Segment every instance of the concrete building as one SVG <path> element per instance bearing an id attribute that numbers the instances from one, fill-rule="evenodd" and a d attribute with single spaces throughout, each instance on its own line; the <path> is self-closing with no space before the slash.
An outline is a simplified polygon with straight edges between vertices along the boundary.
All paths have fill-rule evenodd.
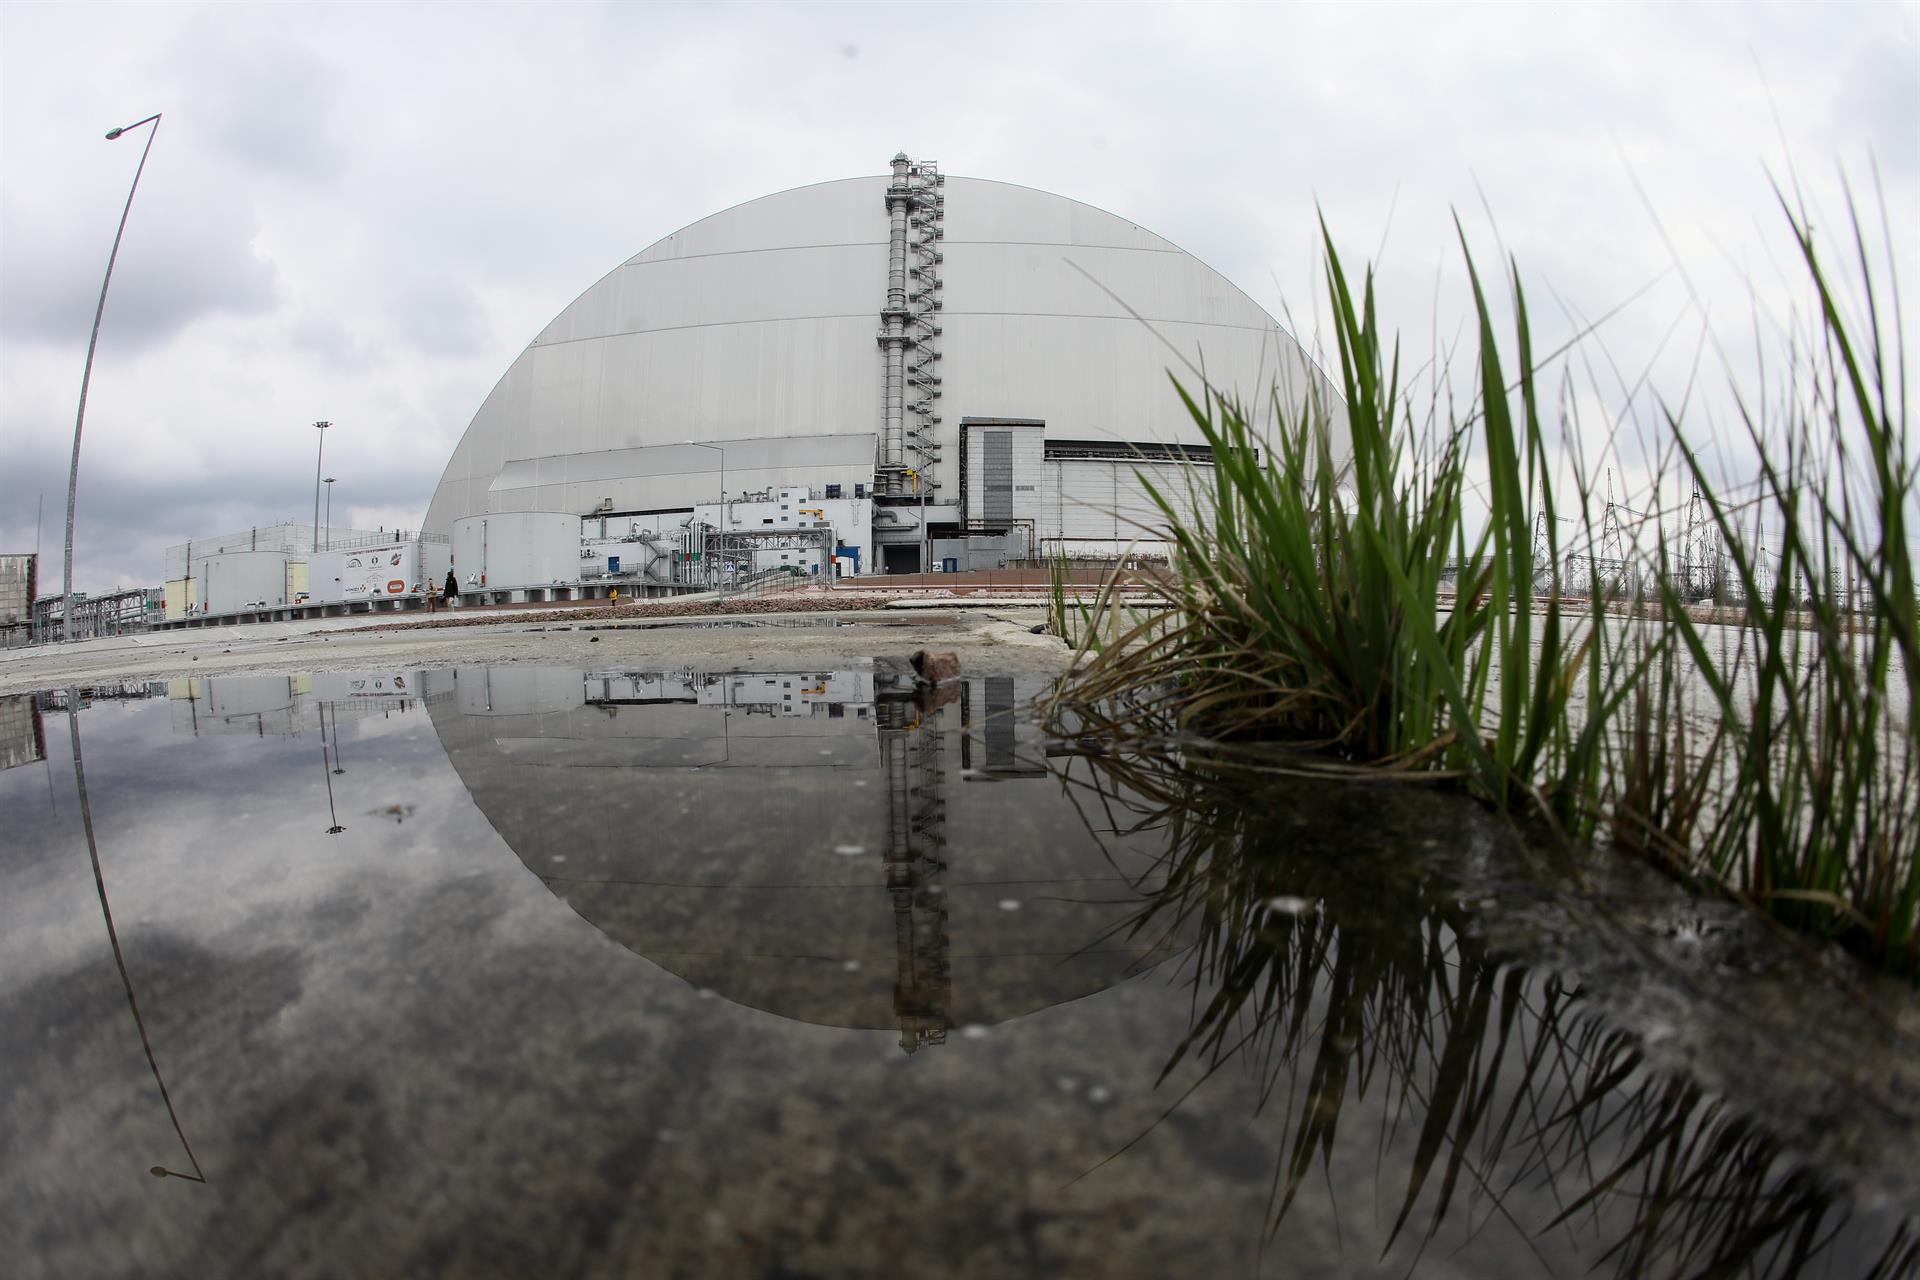
<path id="1" fill-rule="evenodd" d="M 35 638 L 33 625 L 35 604 L 38 594 L 38 555 L 34 553 L 0 555 L 0 648 L 14 647 L 31 643 Z"/>
<path id="2" fill-rule="evenodd" d="M 1152 533 L 1140 471 L 1169 493 L 1184 494 L 1183 466 L 1211 461 L 1203 439 L 1166 380 L 1170 368 L 1192 386 L 1202 366 L 1212 384 L 1267 412 L 1310 404 L 1341 419 L 1333 388 L 1280 326 L 1238 288 L 1170 242 L 1119 216 L 1029 187 L 942 175 L 935 164 L 896 156 L 887 175 L 827 182 L 755 199 L 687 226 L 623 262 L 558 315 L 506 371 L 461 438 L 430 503 L 425 532 L 455 538 L 455 568 L 466 582 L 457 531 L 463 522 L 517 513 L 591 518 L 638 538 L 701 525 L 727 534 L 721 560 L 763 570 L 758 526 L 766 496 L 802 490 L 808 503 L 868 503 L 850 522 L 834 520 L 834 548 L 771 547 L 811 569 L 823 556 L 856 573 L 970 566 L 1063 554 L 1116 556 Z M 579 560 L 585 572 L 606 574 L 607 534 L 589 526 Z M 569 583 L 527 583 L 532 590 L 569 590 Z M 670 551 L 647 544 L 646 566 Z M 727 515 L 701 516 L 727 499 Z"/>
<path id="3" fill-rule="evenodd" d="M 36 694 L 0 696 L 0 771 L 47 759 L 44 725 Z"/>

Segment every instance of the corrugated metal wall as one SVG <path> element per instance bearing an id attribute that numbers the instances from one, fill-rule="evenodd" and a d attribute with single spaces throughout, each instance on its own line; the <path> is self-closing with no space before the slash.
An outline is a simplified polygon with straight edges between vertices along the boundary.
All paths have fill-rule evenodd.
<path id="1" fill-rule="evenodd" d="M 1191 517 L 1193 506 L 1189 484 L 1210 485 L 1210 468 L 1167 462 L 1078 460 L 1048 461 L 1045 469 L 1055 506 L 1036 532 L 1041 539 L 1104 540 L 1119 543 L 1157 539 L 1166 518 L 1153 501 L 1140 477 L 1145 476 L 1185 520 Z"/>
<path id="2" fill-rule="evenodd" d="M 981 469 L 982 499 L 979 519 L 989 523 L 1013 520 L 1013 495 L 1014 477 L 1012 431 L 989 429 L 981 433 Z"/>

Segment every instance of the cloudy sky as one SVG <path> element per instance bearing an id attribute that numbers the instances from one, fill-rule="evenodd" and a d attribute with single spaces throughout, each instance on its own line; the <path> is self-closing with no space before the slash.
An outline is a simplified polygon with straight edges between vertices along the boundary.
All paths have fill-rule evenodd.
<path id="1" fill-rule="evenodd" d="M 165 112 L 120 255 L 94 370 L 80 487 L 76 588 L 156 583 L 167 543 L 311 514 L 316 419 L 331 419 L 326 470 L 337 477 L 335 524 L 416 526 L 452 446 L 495 380 L 547 319 L 620 260 L 708 212 L 791 185 L 881 171 L 896 149 L 939 161 L 944 171 L 1035 185 L 1122 213 L 1200 255 L 1314 342 L 1316 209 L 1350 259 L 1381 257 L 1381 297 L 1413 352 L 1458 335 L 1464 299 L 1454 212 L 1485 259 L 1514 254 L 1530 283 L 1541 347 L 1634 299 L 1601 330 L 1606 364 L 1684 385 L 1706 315 L 1732 353 L 1723 381 L 1792 307 L 1791 251 L 1770 181 L 1798 181 L 1821 228 L 1840 229 L 1842 173 L 1870 192 L 1876 165 L 1897 257 L 1911 278 L 1920 239 L 1920 7 L 1910 3 L 1546 7 L 1440 5 L 458 5 L 34 4 L 0 0 L 0 551 L 32 550 L 40 496 L 47 585 L 57 588 L 66 474 L 82 361 L 104 261 L 145 133 L 104 142 L 106 128 Z"/>

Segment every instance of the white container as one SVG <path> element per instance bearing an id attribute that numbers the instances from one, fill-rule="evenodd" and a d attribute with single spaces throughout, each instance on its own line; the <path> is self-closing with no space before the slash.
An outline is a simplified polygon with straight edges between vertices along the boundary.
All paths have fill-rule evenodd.
<path id="1" fill-rule="evenodd" d="M 581 571 L 581 521 L 577 515 L 551 512 L 514 512 L 465 517 L 453 523 L 453 568 L 463 592 L 496 591 L 578 585 Z"/>
<path id="2" fill-rule="evenodd" d="M 285 606 L 287 554 L 277 551 L 234 551 L 209 556 L 202 564 L 201 598 L 206 602 L 204 613 L 218 615 Z"/>
<path id="3" fill-rule="evenodd" d="M 418 594 L 426 588 L 426 580 L 420 576 L 420 543 L 409 541 L 387 544 L 382 547 L 356 547 L 351 551 L 320 551 L 311 557 L 311 571 L 307 576 L 308 604 L 353 604 Z"/>

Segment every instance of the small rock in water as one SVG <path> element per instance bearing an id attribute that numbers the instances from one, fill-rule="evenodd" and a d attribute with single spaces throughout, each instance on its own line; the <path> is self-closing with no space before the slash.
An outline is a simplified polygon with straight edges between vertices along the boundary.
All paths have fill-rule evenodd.
<path id="1" fill-rule="evenodd" d="M 1264 904 L 1267 910 L 1273 913 L 1290 916 L 1301 916 L 1309 913 L 1315 908 L 1312 900 L 1296 896 L 1282 895 L 1268 899 Z"/>
<path id="2" fill-rule="evenodd" d="M 921 649 L 912 656 L 911 662 L 918 677 L 927 684 L 939 684 L 956 679 L 960 673 L 960 665 L 956 654 L 952 652 L 936 653 Z"/>

